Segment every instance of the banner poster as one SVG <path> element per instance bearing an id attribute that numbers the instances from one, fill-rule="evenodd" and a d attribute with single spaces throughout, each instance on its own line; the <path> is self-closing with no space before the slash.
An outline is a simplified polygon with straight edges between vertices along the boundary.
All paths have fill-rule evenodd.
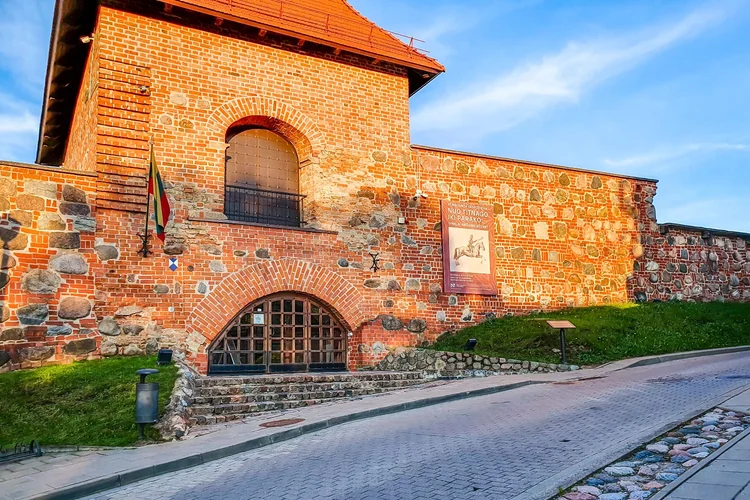
<path id="1" fill-rule="evenodd" d="M 489 295 L 497 295 L 497 284 L 495 272 L 494 223 L 493 207 L 489 205 L 457 202 L 441 200 L 441 213 L 444 293 L 455 293 Z"/>

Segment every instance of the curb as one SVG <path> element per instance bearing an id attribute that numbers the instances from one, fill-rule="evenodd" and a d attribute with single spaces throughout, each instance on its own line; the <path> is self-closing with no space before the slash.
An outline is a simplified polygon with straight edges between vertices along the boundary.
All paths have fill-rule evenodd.
<path id="1" fill-rule="evenodd" d="M 725 446 L 715 452 L 688 471 L 679 476 L 679 478 L 668 485 L 651 498 L 651 500 L 660 500 L 667 497 L 693 476 L 706 467 L 728 450 L 741 441 L 750 434 L 750 428 L 748 428 L 734 438 Z"/>
<path id="2" fill-rule="evenodd" d="M 259 448 L 338 425 L 358 420 L 475 397 L 483 396 L 511 390 L 526 386 L 550 383 L 546 381 L 530 381 L 516 383 L 439 396 L 367 410 L 331 418 L 318 422 L 307 424 L 266 436 L 251 439 L 208 452 L 191 455 L 160 464 L 138 468 L 80 483 L 48 493 L 32 497 L 36 500 L 53 500 L 74 499 L 163 474 L 191 467 L 247 451 Z"/>
<path id="3" fill-rule="evenodd" d="M 618 371 L 626 369 L 657 364 L 672 361 L 708 356 L 715 355 L 729 354 L 741 352 L 750 351 L 750 346 L 738 346 L 731 347 L 692 351 L 679 353 L 660 355 L 637 360 L 621 368 L 618 368 L 612 371 Z M 608 366 L 604 365 L 601 368 Z"/>

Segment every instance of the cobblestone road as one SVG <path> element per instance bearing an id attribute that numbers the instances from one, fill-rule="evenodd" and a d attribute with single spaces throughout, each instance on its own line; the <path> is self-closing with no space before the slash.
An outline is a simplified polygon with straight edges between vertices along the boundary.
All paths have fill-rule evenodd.
<path id="1" fill-rule="evenodd" d="M 685 411 L 704 409 L 716 398 L 732 390 L 747 386 L 750 378 L 750 354 L 693 359 L 615 372 L 606 378 L 563 384 L 524 387 L 518 390 L 354 422 L 172 474 L 161 476 L 99 494 L 97 499 L 357 499 L 389 499 L 480 498 L 509 499 L 574 464 L 653 425 L 670 423 Z"/>

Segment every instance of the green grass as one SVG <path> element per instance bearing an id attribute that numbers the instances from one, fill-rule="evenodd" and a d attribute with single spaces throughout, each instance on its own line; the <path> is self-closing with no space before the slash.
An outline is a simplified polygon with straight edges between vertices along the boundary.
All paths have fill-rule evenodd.
<path id="1" fill-rule="evenodd" d="M 134 372 L 141 368 L 156 368 L 156 356 L 120 357 L 10 372 L 0 375 L 0 445 L 6 448 L 18 442 L 28 442 L 33 439 L 44 445 L 73 445 L 122 446 L 134 444 L 138 438 L 138 427 L 134 422 L 135 385 L 139 378 Z M 147 381 L 160 383 L 160 415 L 168 401 L 177 376 L 177 366 L 159 367 L 159 374 L 149 376 Z M 149 439 L 158 439 L 158 432 L 147 425 Z"/>
<path id="2" fill-rule="evenodd" d="M 633 357 L 750 344 L 750 304 L 728 303 L 666 303 L 629 304 L 569 309 L 555 312 L 496 319 L 457 331 L 444 334 L 429 348 L 439 350 L 461 352 L 468 339 L 475 338 L 478 342 L 475 350 L 478 354 L 543 362 L 559 362 L 560 356 L 552 350 L 559 349 L 559 331 L 551 329 L 543 320 L 552 319 L 570 320 L 578 329 L 566 331 L 568 362 L 581 365 L 593 364 Z"/>

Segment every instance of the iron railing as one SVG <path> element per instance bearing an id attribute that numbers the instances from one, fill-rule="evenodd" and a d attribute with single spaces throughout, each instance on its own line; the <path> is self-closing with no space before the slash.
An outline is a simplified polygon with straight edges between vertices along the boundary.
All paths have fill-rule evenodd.
<path id="1" fill-rule="evenodd" d="M 295 193 L 273 191 L 234 185 L 227 185 L 225 191 L 225 215 L 231 220 L 264 224 L 297 227 L 301 226 L 303 219 L 303 201 L 306 196 Z"/>

